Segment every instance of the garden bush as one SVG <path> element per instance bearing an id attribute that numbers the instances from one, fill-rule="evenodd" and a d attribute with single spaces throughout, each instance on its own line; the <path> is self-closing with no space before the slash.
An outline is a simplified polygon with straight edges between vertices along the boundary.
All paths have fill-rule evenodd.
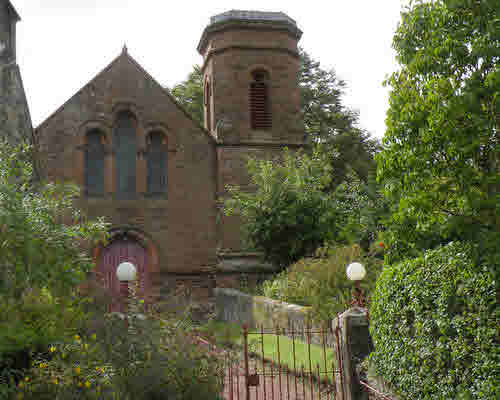
<path id="1" fill-rule="evenodd" d="M 222 367 L 221 360 L 213 350 L 198 343 L 188 313 L 181 319 L 179 314 L 166 319 L 153 312 L 146 312 L 139 300 L 133 297 L 126 315 L 115 313 L 99 315 L 94 314 L 90 324 L 81 335 L 76 335 L 70 340 L 49 347 L 49 354 L 34 361 L 31 369 L 17 387 L 18 393 L 25 399 L 104 399 L 125 400 L 158 399 L 181 400 L 198 399 L 201 392 L 208 399 L 217 399 L 221 388 Z"/>
<path id="2" fill-rule="evenodd" d="M 54 297 L 48 289 L 32 289 L 26 291 L 20 299 L 15 300 L 4 296 L 0 296 L 0 399 L 7 398 L 13 386 L 17 384 L 22 375 L 30 366 L 32 360 L 42 354 L 48 353 L 51 344 L 66 340 L 76 333 L 79 325 L 84 322 L 85 316 L 79 301 L 68 297 Z"/>
<path id="3" fill-rule="evenodd" d="M 488 262 L 476 245 L 460 242 L 453 242 L 447 245 L 425 252 L 422 256 L 385 268 L 379 278 L 370 311 L 371 320 L 370 329 L 377 350 L 370 356 L 377 372 L 409 399 L 500 399 L 499 383 L 500 353 L 498 345 L 500 314 L 496 299 L 495 272 L 499 267 L 498 257 L 490 257 Z"/>
<path id="4" fill-rule="evenodd" d="M 317 321 L 327 321 L 333 318 L 337 313 L 346 309 L 350 299 L 350 293 L 353 287 L 353 282 L 349 281 L 346 275 L 346 268 L 349 263 L 356 261 L 363 263 L 367 271 L 367 276 L 360 284 L 368 296 L 374 287 L 376 278 L 382 267 L 382 263 L 380 259 L 366 253 L 357 245 L 349 246 L 326 246 L 318 250 L 315 258 L 303 258 L 284 271 L 276 275 L 274 279 L 262 283 L 262 291 L 265 296 L 282 301 L 312 307 L 311 311 L 313 319 Z"/>

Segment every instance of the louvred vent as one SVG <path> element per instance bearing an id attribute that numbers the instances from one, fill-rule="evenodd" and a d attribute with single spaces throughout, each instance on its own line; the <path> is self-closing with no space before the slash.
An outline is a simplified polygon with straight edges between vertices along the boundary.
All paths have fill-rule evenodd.
<path id="1" fill-rule="evenodd" d="M 264 130 L 272 128 L 272 121 L 269 103 L 268 92 L 268 88 L 265 82 L 253 82 L 250 86 L 250 104 L 251 124 L 251 128 L 255 130 L 263 129 Z"/>

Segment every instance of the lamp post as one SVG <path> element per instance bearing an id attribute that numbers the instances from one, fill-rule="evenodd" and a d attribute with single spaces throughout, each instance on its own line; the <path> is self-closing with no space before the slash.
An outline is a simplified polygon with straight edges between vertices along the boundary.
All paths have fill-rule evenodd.
<path id="1" fill-rule="evenodd" d="M 123 307 L 125 311 L 127 305 L 127 301 L 129 294 L 129 282 L 136 279 L 137 270 L 134 264 L 130 262 L 123 262 L 118 265 L 116 272 L 116 276 L 120 282 L 120 300 L 123 301 Z"/>
<path id="2" fill-rule="evenodd" d="M 359 307 L 365 307 L 365 301 L 362 289 L 361 290 L 360 282 L 366 275 L 366 271 L 363 265 L 357 262 L 352 262 L 354 263 L 349 264 L 347 268 L 346 273 L 349 279 L 350 280 L 355 281 L 355 287 L 353 291 L 353 297 L 351 305 Z"/>

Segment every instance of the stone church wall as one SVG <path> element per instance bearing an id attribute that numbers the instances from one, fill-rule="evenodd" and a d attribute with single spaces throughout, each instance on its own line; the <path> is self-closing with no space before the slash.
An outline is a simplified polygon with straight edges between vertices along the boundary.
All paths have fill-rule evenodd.
<path id="1" fill-rule="evenodd" d="M 88 213 L 90 217 L 105 216 L 113 228 L 132 229 L 141 231 L 155 249 L 158 256 L 158 266 L 153 277 L 153 286 L 159 290 L 173 284 L 171 275 L 195 276 L 205 272 L 216 265 L 216 207 L 215 196 L 216 174 L 215 145 L 213 140 L 174 103 L 164 90 L 136 65 L 126 54 L 122 54 L 115 62 L 81 90 L 36 130 L 36 136 L 45 176 L 51 180 L 72 181 L 84 186 L 84 173 L 85 133 L 92 128 L 102 129 L 106 136 L 105 180 L 106 192 L 102 197 L 81 197 L 79 203 Z M 138 120 L 137 135 L 138 148 L 137 157 L 137 192 L 134 199 L 118 199 L 115 193 L 116 173 L 114 165 L 113 128 L 116 115 L 120 110 L 130 110 Z M 159 130 L 168 136 L 168 190 L 166 196 L 150 198 L 146 193 L 146 164 L 144 159 L 145 137 L 151 130 Z"/>

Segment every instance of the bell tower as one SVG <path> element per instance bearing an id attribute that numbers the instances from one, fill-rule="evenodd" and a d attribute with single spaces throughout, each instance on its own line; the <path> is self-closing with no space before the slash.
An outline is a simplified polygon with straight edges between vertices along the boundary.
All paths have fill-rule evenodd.
<path id="1" fill-rule="evenodd" d="M 9 0 L 0 0 L 0 63 L 4 64 L 12 62 L 16 62 L 16 24 L 21 19 Z"/>
<path id="2" fill-rule="evenodd" d="M 269 12 L 232 10 L 212 17 L 199 42 L 198 50 L 204 59 L 203 69 L 205 126 L 219 141 L 229 143 L 301 143 L 303 134 L 302 124 L 300 118 L 300 96 L 298 84 L 299 55 L 297 44 L 302 34 L 295 21 L 282 12 Z"/>
<path id="3" fill-rule="evenodd" d="M 268 159 L 280 156 L 283 147 L 298 148 L 304 146 L 304 133 L 300 107 L 300 92 L 298 81 L 300 60 L 298 46 L 302 33 L 293 19 L 281 12 L 269 12 L 233 10 L 211 17 L 209 25 L 205 28 L 197 48 L 204 60 L 202 69 L 204 90 L 204 115 L 205 127 L 217 141 L 217 199 L 223 199 L 227 194 L 226 189 L 228 185 L 238 186 L 243 190 L 253 190 L 246 167 L 248 156 L 260 159 Z M 241 237 L 241 222 L 238 217 L 229 217 L 221 215 L 219 219 L 219 267 L 242 271 L 246 265 L 255 265 L 257 259 L 245 259 L 250 253 Z"/>

